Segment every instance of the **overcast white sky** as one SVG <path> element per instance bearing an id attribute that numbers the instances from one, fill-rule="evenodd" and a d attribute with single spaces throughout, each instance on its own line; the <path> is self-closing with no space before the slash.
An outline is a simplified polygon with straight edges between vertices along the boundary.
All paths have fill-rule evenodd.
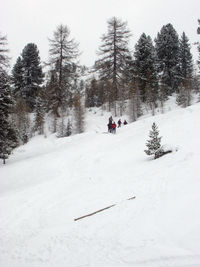
<path id="1" fill-rule="evenodd" d="M 49 44 L 48 37 L 52 37 L 57 26 L 61 23 L 68 26 L 71 32 L 71 36 L 79 43 L 82 54 L 80 59 L 81 63 L 91 67 L 97 57 L 96 52 L 100 43 L 100 37 L 107 31 L 107 20 L 113 16 L 120 18 L 124 21 L 128 21 L 128 27 L 133 35 L 131 39 L 131 48 L 133 49 L 135 44 L 143 32 L 149 35 L 154 39 L 162 26 L 170 22 L 177 31 L 179 35 L 184 31 L 192 43 L 200 39 L 197 33 L 197 19 L 200 18 L 200 0 L 97 0 L 5 0 L 1 0 L 0 9 L 1 26 L 0 33 L 7 36 L 10 52 L 12 59 L 12 64 L 16 63 L 16 58 L 20 55 L 24 46 L 31 42 L 36 44 L 40 52 L 41 61 L 46 61 L 48 57 Z M 191 50 L 196 57 L 196 47 Z"/>

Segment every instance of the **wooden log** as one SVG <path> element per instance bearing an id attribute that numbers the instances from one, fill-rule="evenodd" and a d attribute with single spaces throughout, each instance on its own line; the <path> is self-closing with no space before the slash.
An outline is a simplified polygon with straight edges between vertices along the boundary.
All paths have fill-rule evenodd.
<path id="1" fill-rule="evenodd" d="M 132 197 L 127 199 L 127 200 L 131 200 L 136 198 L 136 196 L 134 196 Z"/>
<path id="2" fill-rule="evenodd" d="M 101 209 L 89 214 L 76 218 L 73 220 L 76 221 L 82 219 L 86 217 L 88 217 L 100 212 L 104 211 L 105 210 L 115 206 L 117 204 L 113 204 L 113 205 L 106 207 L 102 209 Z"/>
<path id="3" fill-rule="evenodd" d="M 75 220 L 73 221 L 77 221 L 87 217 L 92 216 L 98 213 L 111 208 L 112 207 L 116 206 L 118 204 L 114 204 L 112 205 L 111 205 L 96 211 L 86 215 L 73 219 Z M 136 196 L 134 196 L 132 197 L 125 200 L 131 200 L 136 198 Z"/>

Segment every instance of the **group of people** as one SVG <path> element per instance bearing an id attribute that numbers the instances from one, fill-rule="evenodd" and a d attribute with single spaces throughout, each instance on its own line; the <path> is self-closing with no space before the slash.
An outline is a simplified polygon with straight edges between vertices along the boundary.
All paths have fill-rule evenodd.
<path id="1" fill-rule="evenodd" d="M 112 117 L 113 116 L 109 117 L 109 122 L 107 126 L 108 126 L 108 132 L 113 133 L 114 133 L 115 135 L 117 126 L 115 122 L 115 120 L 114 122 Z M 120 118 L 117 123 L 118 124 L 118 128 L 121 127 L 122 123 Z M 126 120 L 124 120 L 123 125 L 124 125 L 128 124 Z"/>

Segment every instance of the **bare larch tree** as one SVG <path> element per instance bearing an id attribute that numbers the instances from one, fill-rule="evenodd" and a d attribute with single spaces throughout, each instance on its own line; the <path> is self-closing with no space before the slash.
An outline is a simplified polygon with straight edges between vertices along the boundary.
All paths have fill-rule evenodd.
<path id="1" fill-rule="evenodd" d="M 96 63 L 96 67 L 99 73 L 100 79 L 106 82 L 111 83 L 109 97 L 108 101 L 112 101 L 114 105 L 115 113 L 115 117 L 117 114 L 117 108 L 116 101 L 119 100 L 119 96 L 124 94 L 121 94 L 120 90 L 123 90 L 122 86 L 123 84 L 123 76 L 124 78 L 127 66 L 127 62 L 130 58 L 130 52 L 128 48 L 129 39 L 130 35 L 130 31 L 127 28 L 127 23 L 123 22 L 119 19 L 113 16 L 108 22 L 108 32 L 101 37 L 101 41 L 102 43 L 99 48 L 98 54 L 100 58 Z"/>

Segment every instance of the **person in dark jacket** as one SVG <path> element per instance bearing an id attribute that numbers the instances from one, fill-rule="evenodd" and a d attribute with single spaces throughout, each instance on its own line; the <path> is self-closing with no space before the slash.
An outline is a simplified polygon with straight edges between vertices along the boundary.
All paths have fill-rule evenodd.
<path id="1" fill-rule="evenodd" d="M 122 123 L 120 118 L 118 121 L 118 128 L 121 127 L 121 123 Z"/>
<path id="2" fill-rule="evenodd" d="M 112 125 L 113 119 L 111 115 L 109 118 L 108 126 L 107 124 L 108 128 L 108 132 L 112 133 Z"/>
<path id="3" fill-rule="evenodd" d="M 112 123 L 113 121 L 113 119 L 111 115 L 109 118 L 109 123 Z"/>
<path id="4" fill-rule="evenodd" d="M 109 122 L 107 126 L 108 126 L 108 132 L 112 133 L 112 122 Z"/>
<path id="5" fill-rule="evenodd" d="M 125 119 L 123 124 L 126 125 L 128 124 L 126 120 Z"/>

